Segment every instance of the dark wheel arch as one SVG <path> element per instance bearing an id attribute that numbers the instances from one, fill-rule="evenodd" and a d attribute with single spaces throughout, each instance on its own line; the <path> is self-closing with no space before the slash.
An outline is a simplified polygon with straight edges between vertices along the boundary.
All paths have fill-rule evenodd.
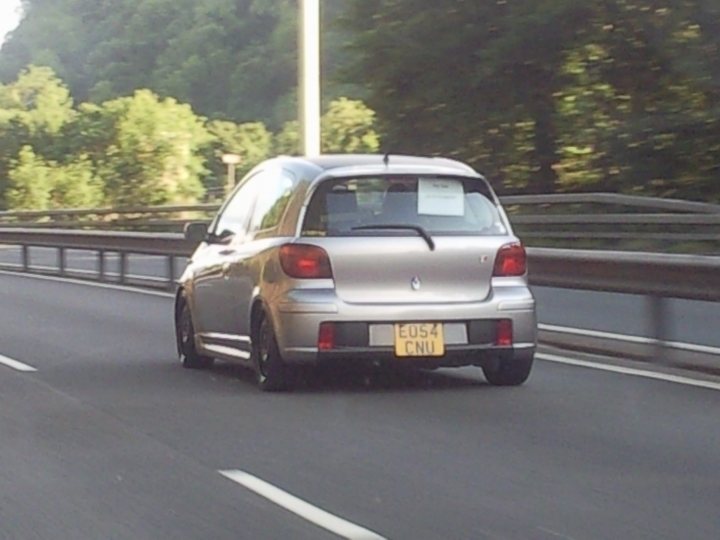
<path id="1" fill-rule="evenodd" d="M 202 355 L 197 351 L 194 339 L 194 327 L 192 319 L 192 314 L 183 289 L 180 288 L 176 296 L 175 311 L 175 324 L 176 344 L 179 357 L 183 367 L 191 369 L 206 369 L 211 368 L 214 362 L 214 358 Z"/>
<path id="2" fill-rule="evenodd" d="M 268 392 L 288 391 L 293 387 L 293 371 L 283 360 L 278 347 L 274 324 L 270 312 L 261 300 L 257 300 L 252 306 L 251 316 L 252 363 L 258 387 L 263 391 Z"/>
<path id="3" fill-rule="evenodd" d="M 250 330 L 251 338 L 256 335 L 261 319 L 261 317 L 270 317 L 268 308 L 265 303 L 262 299 L 258 297 L 253 302 L 250 314 Z"/>

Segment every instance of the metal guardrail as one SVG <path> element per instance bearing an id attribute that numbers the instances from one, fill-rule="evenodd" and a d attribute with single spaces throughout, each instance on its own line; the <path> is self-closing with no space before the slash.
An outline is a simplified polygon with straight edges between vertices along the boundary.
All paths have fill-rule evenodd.
<path id="1" fill-rule="evenodd" d="M 166 231 L 179 231 L 188 220 L 202 220 L 209 221 L 211 217 L 219 208 L 220 204 L 191 204 L 193 205 L 146 206 L 106 208 L 63 209 L 44 211 L 31 210 L 11 211 L 0 211 L 0 227 L 80 229 L 84 228 L 99 229 L 146 229 Z"/>
<path id="2" fill-rule="evenodd" d="M 517 233 L 529 245 L 539 247 L 583 248 L 613 250 L 677 252 L 711 254 L 720 254 L 720 205 L 708 203 L 608 193 L 587 193 L 583 194 L 560 194 L 509 196 L 502 200 Z"/>
<path id="3" fill-rule="evenodd" d="M 544 286 L 642 295 L 655 297 L 710 301 L 720 301 L 720 257 L 611 251 L 574 250 L 543 248 L 529 248 L 530 280 L 532 284 Z"/>
<path id="4" fill-rule="evenodd" d="M 667 299 L 673 298 L 712 301 L 720 301 L 720 257 L 606 251 L 528 248 L 530 284 L 542 286 L 635 294 L 647 297 L 648 315 L 656 346 L 652 353 L 662 358 L 662 344 L 667 341 L 668 317 Z M 194 248 L 182 235 L 170 233 L 151 233 L 22 229 L 0 228 L 0 245 L 20 246 L 21 259 L 19 264 L 0 264 L 0 269 L 28 272 L 51 273 L 58 275 L 159 287 L 174 289 L 178 258 L 189 256 Z M 128 256 L 137 254 L 164 257 L 166 272 L 164 280 L 138 280 L 137 276 L 128 276 Z M 97 272 L 78 276 L 67 268 L 66 257 L 69 250 L 91 251 L 97 254 Z M 57 267 L 51 269 L 34 267 L 31 260 L 31 248 L 53 248 L 57 253 Z M 117 253 L 119 257 L 119 273 L 113 280 L 105 270 L 105 260 L 108 253 Z"/>
<path id="5" fill-rule="evenodd" d="M 720 301 L 720 257 L 710 256 L 664 254 L 632 252 L 530 248 L 529 253 L 529 276 L 531 285 L 640 295 L 645 297 L 647 326 L 650 332 L 649 347 L 618 345 L 615 340 L 589 339 L 594 345 L 589 346 L 588 336 L 578 341 L 572 336 L 560 335 L 556 332 L 543 332 L 546 341 L 564 346 L 608 352 L 622 351 L 625 355 L 644 357 L 658 363 L 668 363 L 717 373 L 720 365 L 716 360 L 707 361 L 707 355 L 697 354 L 689 361 L 687 353 L 683 353 L 684 359 L 669 361 L 677 344 L 671 343 L 669 328 L 671 319 L 668 299 L 679 299 L 709 301 L 715 302 Z"/>
<path id="6" fill-rule="evenodd" d="M 720 205 L 716 204 L 683 200 L 612 193 L 604 193 L 595 193 L 518 195 L 501 197 L 504 205 L 527 205 L 576 204 L 598 204 L 642 208 L 651 208 L 657 210 L 666 210 L 674 212 L 720 214 Z"/>
<path id="7" fill-rule="evenodd" d="M 647 316 L 654 344 L 642 354 L 665 359 L 669 323 L 668 298 L 720 301 L 720 257 L 647 253 L 654 251 L 672 251 L 720 255 L 720 205 L 707 203 L 608 193 L 505 196 L 501 199 L 517 232 L 529 247 L 530 280 L 533 285 L 644 295 L 647 299 Z M 168 231 L 180 231 L 187 221 L 210 220 L 220 204 L 186 205 L 0 212 L 0 244 L 19 246 L 19 263 L 4 265 L 0 248 L 0 269 L 41 273 L 170 289 L 174 288 L 179 259 L 189 256 L 193 248 L 182 236 Z M 164 278 L 147 278 L 129 273 L 130 255 L 148 255 L 164 258 Z M 95 271 L 82 271 L 68 267 L 67 255 L 70 250 L 90 251 L 96 254 Z M 58 253 L 53 267 L 33 264 L 33 248 L 51 248 Z M 562 335 L 557 343 L 572 346 Z M 118 265 L 116 272 L 109 271 L 110 263 Z M 712 369 L 717 369 L 717 361 L 711 360 Z"/>
<path id="8" fill-rule="evenodd" d="M 546 286 L 604 291 L 700 300 L 720 301 L 720 257 L 708 256 L 542 248 L 528 248 L 532 283 Z M 146 233 L 138 232 L 0 228 L 0 244 L 20 246 L 25 254 L 32 247 L 54 248 L 61 255 L 68 250 L 84 250 L 98 253 L 143 254 L 177 258 L 188 256 L 195 247 L 179 233 Z M 29 269 L 29 259 L 23 259 L 23 269 Z"/>
<path id="9" fill-rule="evenodd" d="M 0 212 L 0 219 L 4 220 L 12 218 L 19 219 L 25 218 L 66 217 L 71 217 L 76 218 L 94 216 L 122 215 L 133 214 L 164 214 L 191 211 L 217 211 L 220 205 L 216 204 L 190 204 L 188 205 L 139 206 L 132 207 L 104 208 L 61 209 L 53 210 L 30 210 L 4 211 Z"/>
<path id="10" fill-rule="evenodd" d="M 640 251 L 668 251 L 713 254 L 720 254 L 720 204 L 716 204 L 611 193 L 581 193 L 507 196 L 502 199 L 516 230 L 528 245 L 537 247 L 582 248 Z M 145 206 L 139 207 L 0 212 L 0 227 L 165 231 L 180 231 L 185 222 L 192 220 L 208 221 L 219 207 L 218 203 L 197 205 Z"/>
<path id="11" fill-rule="evenodd" d="M 172 289 L 175 287 L 175 277 L 178 266 L 177 259 L 186 257 L 191 254 L 195 246 L 187 242 L 182 234 L 165 233 L 117 232 L 39 229 L 0 228 L 0 245 L 9 246 L 16 246 L 20 248 L 20 264 L 0 262 L 0 269 L 36 273 L 53 274 L 65 277 L 76 277 L 101 281 L 114 281 L 124 284 L 134 284 Z M 128 259 L 130 255 L 151 255 L 164 258 L 166 271 L 164 280 L 130 278 L 128 271 Z M 69 269 L 67 263 L 67 253 L 71 250 L 80 250 L 94 252 L 97 257 L 97 272 L 90 274 Z M 57 251 L 57 268 L 37 267 L 32 264 L 31 248 L 51 248 Z M 117 279 L 113 280 L 106 270 L 107 254 L 116 254 L 119 258 Z"/>

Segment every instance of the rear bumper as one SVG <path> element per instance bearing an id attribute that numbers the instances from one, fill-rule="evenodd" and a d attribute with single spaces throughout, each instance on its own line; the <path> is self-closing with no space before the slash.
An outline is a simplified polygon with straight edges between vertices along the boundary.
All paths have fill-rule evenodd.
<path id="1" fill-rule="evenodd" d="M 339 350 L 330 352 L 319 352 L 312 363 L 321 364 L 336 364 L 341 363 L 383 366 L 394 366 L 423 369 L 433 369 L 442 367 L 485 366 L 491 363 L 507 361 L 520 357 L 532 357 L 536 351 L 534 346 L 519 348 L 484 348 L 480 347 L 456 348 L 448 348 L 444 356 L 440 357 L 397 357 L 392 349 L 382 349 L 374 348 L 352 351 Z"/>
<path id="2" fill-rule="evenodd" d="M 365 362 L 378 363 L 392 362 L 422 367 L 481 365 L 491 359 L 507 358 L 520 354 L 533 354 L 537 343 L 537 324 L 534 299 L 526 285 L 493 287 L 490 297 L 482 302 L 442 304 L 397 305 L 375 304 L 347 304 L 338 298 L 333 289 L 296 289 L 288 292 L 277 302 L 271 303 L 278 342 L 282 356 L 289 363 Z M 367 330 L 370 326 L 397 323 L 399 322 L 440 322 L 465 327 L 467 340 L 446 345 L 445 353 L 442 357 L 422 358 L 397 358 L 394 349 L 389 342 L 371 346 Z M 318 351 L 317 344 L 319 327 L 322 322 L 346 323 L 361 335 L 331 351 Z M 483 329 L 500 319 L 510 319 L 513 326 L 513 345 L 509 347 L 496 347 L 492 338 Z"/>

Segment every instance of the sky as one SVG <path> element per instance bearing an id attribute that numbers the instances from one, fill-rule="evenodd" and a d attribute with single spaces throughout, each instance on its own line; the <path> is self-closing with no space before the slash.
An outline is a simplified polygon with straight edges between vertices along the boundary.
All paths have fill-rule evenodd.
<path id="1" fill-rule="evenodd" d="M 0 0 L 0 44 L 4 41 L 6 34 L 15 28 L 19 21 L 19 16 L 20 0 Z"/>

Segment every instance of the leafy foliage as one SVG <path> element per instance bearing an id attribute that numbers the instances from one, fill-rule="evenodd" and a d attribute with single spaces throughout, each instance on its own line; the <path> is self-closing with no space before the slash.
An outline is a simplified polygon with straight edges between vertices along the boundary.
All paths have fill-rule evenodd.
<path id="1" fill-rule="evenodd" d="M 506 188 L 539 191 L 589 189 L 638 190 L 665 195 L 720 199 L 717 182 L 720 117 L 720 6 L 711 0 L 606 0 L 602 2 L 577 2 L 573 0 L 522 0 L 489 2 L 410 0 L 353 0 L 343 23 L 353 34 L 354 65 L 344 73 L 348 80 L 367 80 L 369 106 L 376 110 L 386 150 L 456 155 L 472 163 Z"/>
<path id="2" fill-rule="evenodd" d="M 20 152 L 18 158 L 9 174 L 10 183 L 7 195 L 8 202 L 13 209 L 49 209 L 52 184 L 50 168 L 44 163 L 42 159 L 38 158 L 30 146 L 24 146 Z"/>
<path id="3" fill-rule="evenodd" d="M 504 191 L 614 190 L 719 201 L 720 109 L 720 4 L 715 0 L 487 0 L 328 0 L 323 3 L 324 151 L 375 151 L 382 137 L 382 151 L 455 156 L 476 166 Z M 25 145 L 45 162 L 63 166 L 86 159 L 102 182 L 106 203 L 137 200 L 191 200 L 223 184 L 222 153 L 238 153 L 244 157 L 239 173 L 270 153 L 297 153 L 299 141 L 295 102 L 297 2 L 285 0 L 24 0 L 25 19 L 0 51 L 0 55 L 0 198 L 7 192 L 8 173 Z M 187 103 L 203 118 L 180 112 L 174 125 L 171 116 Z M 189 140 L 180 144 L 178 132 L 189 129 Z M 48 68 L 26 68 L 31 64 L 51 66 L 68 87 Z M 176 134 L 166 141 L 160 134 L 164 129 Z M 152 128 L 143 116 L 166 127 Z M 73 108 L 70 95 L 83 104 Z M 154 163 L 148 155 L 166 156 Z M 158 150 L 141 154 L 147 145 Z M 163 179 L 153 188 L 152 177 Z"/>
<path id="4" fill-rule="evenodd" d="M 210 136 L 203 124 L 188 105 L 180 104 L 169 98 L 160 101 L 150 90 L 137 91 L 132 98 L 123 98 L 105 103 L 104 108 L 116 119 L 116 138 L 105 150 L 106 157 L 99 164 L 100 176 L 105 180 L 106 196 L 116 205 L 159 204 L 193 201 L 202 195 L 203 189 L 199 176 L 204 171 L 203 162 L 199 154 L 201 147 L 209 142 Z"/>
<path id="5" fill-rule="evenodd" d="M 366 106 L 362 101 L 345 98 L 340 98 L 330 103 L 328 109 L 321 119 L 321 148 L 324 153 L 373 153 L 379 150 L 379 137 L 375 129 L 375 112 Z M 298 154 L 300 150 L 300 141 L 299 124 L 296 120 L 285 124 L 275 140 L 275 153 L 291 155 Z"/>
<path id="6" fill-rule="evenodd" d="M 97 206 L 103 200 L 102 185 L 94 175 L 92 166 L 85 156 L 80 156 L 77 160 L 65 165 L 60 165 L 36 155 L 30 146 L 23 146 L 17 160 L 9 175 L 10 179 L 7 200 L 13 209 L 45 209 L 63 207 L 77 208 Z"/>
<path id="7" fill-rule="evenodd" d="M 322 142 L 322 151 L 328 153 L 361 153 L 365 152 L 370 153 L 377 152 L 379 145 L 379 137 L 374 129 L 375 113 L 360 101 L 341 98 L 330 103 L 328 110 L 321 120 Z"/>
<path id="8" fill-rule="evenodd" d="M 38 68 L 32 66 L 22 72 L 14 83 L 9 85 L 0 85 L 0 208 L 3 204 L 3 196 L 8 186 L 9 174 L 11 166 L 23 147 L 45 147 L 51 139 L 57 136 L 67 123 L 72 121 L 75 114 L 68 90 L 49 68 Z M 31 166 L 32 159 L 26 151 L 27 165 Z"/>
<path id="9" fill-rule="evenodd" d="M 73 108 L 68 91 L 49 69 L 30 67 L 12 84 L 0 88 L 0 131 L 4 135 L 0 153 L 0 169 L 8 179 L 2 190 L 7 195 L 4 204 L 12 208 L 39 208 L 95 205 L 104 202 L 114 205 L 155 204 L 198 200 L 204 189 L 199 179 L 205 171 L 201 152 L 212 139 L 201 118 L 197 117 L 189 106 L 168 98 L 162 100 L 148 90 L 136 92 L 134 96 L 110 101 L 101 106 L 87 105 Z"/>
<path id="10" fill-rule="evenodd" d="M 206 176 L 205 185 L 219 193 L 223 193 L 223 188 L 226 182 L 225 173 L 225 167 L 222 162 L 222 156 L 227 153 L 241 156 L 241 162 L 235 170 L 236 176 L 240 177 L 258 163 L 271 155 L 273 136 L 263 123 L 257 122 L 238 124 L 228 121 L 215 120 L 209 123 L 207 127 L 213 138 L 205 151 L 205 156 L 210 169 L 208 176 Z"/>
<path id="11" fill-rule="evenodd" d="M 0 53 L 0 81 L 9 82 L 28 64 L 48 65 L 65 80 L 76 99 L 98 103 L 133 94 L 138 89 L 149 89 L 161 96 L 170 96 L 181 102 L 191 103 L 195 111 L 210 118 L 247 122 L 261 121 L 275 129 L 294 116 L 297 55 L 297 0 L 53 0 L 23 0 L 25 17 Z M 353 85 L 334 85 L 332 81 L 336 64 L 345 58 L 341 45 L 345 33 L 337 31 L 332 22 L 344 8 L 348 0 L 332 0 L 323 9 L 327 30 L 324 41 L 325 70 L 330 86 L 326 95 L 331 100 L 352 89 Z"/>
<path id="12" fill-rule="evenodd" d="M 74 107 L 65 86 L 49 68 L 30 67 L 14 82 L 0 88 L 0 172 L 5 180 L 0 186 L 0 206 L 18 209 L 95 206 L 99 205 L 124 206 L 197 202 L 209 190 L 221 192 L 226 179 L 222 156 L 227 153 L 239 154 L 242 160 L 236 172 L 242 174 L 271 154 L 273 148 L 282 146 L 286 133 L 276 137 L 260 122 L 238 124 L 225 120 L 208 120 L 195 114 L 190 106 L 169 98 L 161 98 L 149 90 L 139 90 L 131 96 L 110 100 L 98 105 L 87 103 Z M 377 135 L 373 129 L 374 113 L 360 102 L 342 98 L 331 103 L 323 122 L 327 132 L 326 147 L 339 152 L 371 151 L 377 148 Z M 289 136 L 297 140 L 297 126 Z"/>

